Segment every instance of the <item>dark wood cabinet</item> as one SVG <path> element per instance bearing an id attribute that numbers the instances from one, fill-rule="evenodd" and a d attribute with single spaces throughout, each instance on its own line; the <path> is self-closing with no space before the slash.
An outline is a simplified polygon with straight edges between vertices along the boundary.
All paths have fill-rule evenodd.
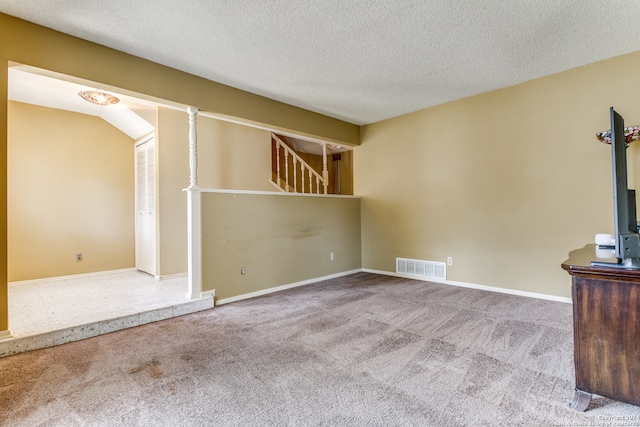
<path id="1" fill-rule="evenodd" d="M 640 406 L 640 270 L 632 270 L 604 267 L 590 267 L 590 261 L 595 260 L 595 245 L 588 245 L 583 248 L 570 253 L 570 258 L 561 266 L 572 276 L 573 321 L 574 325 L 574 351 L 576 390 L 571 406 L 578 411 L 586 410 L 590 402 L 592 393 Z"/>

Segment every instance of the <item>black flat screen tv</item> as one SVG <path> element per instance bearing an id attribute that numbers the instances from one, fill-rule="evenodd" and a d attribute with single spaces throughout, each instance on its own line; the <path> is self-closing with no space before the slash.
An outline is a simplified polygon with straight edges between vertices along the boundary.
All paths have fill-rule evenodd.
<path id="1" fill-rule="evenodd" d="M 640 238 L 638 234 L 636 209 L 635 190 L 628 189 L 627 162 L 626 150 L 627 146 L 624 133 L 624 120 L 611 106 L 610 110 L 611 132 L 611 147 L 613 190 L 614 222 L 615 254 L 617 262 L 603 262 L 595 261 L 591 262 L 591 266 L 597 266 L 617 268 L 640 269 Z"/>

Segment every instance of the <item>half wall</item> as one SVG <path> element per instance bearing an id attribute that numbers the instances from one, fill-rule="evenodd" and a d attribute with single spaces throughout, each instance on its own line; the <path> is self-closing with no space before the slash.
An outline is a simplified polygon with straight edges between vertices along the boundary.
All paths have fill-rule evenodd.
<path id="1" fill-rule="evenodd" d="M 224 299 L 361 268 L 361 246 L 360 201 L 358 197 L 342 196 L 294 195 L 285 193 L 210 191 L 202 193 L 202 235 L 203 291 L 216 289 L 216 299 Z"/>

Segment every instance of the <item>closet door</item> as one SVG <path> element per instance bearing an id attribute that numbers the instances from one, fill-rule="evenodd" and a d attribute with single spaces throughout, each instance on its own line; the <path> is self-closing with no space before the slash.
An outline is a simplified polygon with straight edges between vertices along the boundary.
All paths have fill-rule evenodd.
<path id="1" fill-rule="evenodd" d="M 155 163 L 155 138 L 153 137 L 135 145 L 135 169 L 136 181 L 135 188 L 136 202 L 135 247 L 136 269 L 156 276 L 156 204 Z"/>

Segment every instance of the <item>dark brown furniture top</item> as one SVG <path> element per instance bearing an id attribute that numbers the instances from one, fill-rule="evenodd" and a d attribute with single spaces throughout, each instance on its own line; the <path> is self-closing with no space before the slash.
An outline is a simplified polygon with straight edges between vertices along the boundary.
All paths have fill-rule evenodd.
<path id="1" fill-rule="evenodd" d="M 569 259 L 562 264 L 562 268 L 567 271 L 570 275 L 582 275 L 587 274 L 592 277 L 597 276 L 612 276 L 620 278 L 640 279 L 640 270 L 603 267 L 594 267 L 590 266 L 591 261 L 612 262 L 616 262 L 616 258 L 612 255 L 612 258 L 600 258 L 596 257 L 596 244 L 588 244 L 582 248 L 569 252 Z"/>

